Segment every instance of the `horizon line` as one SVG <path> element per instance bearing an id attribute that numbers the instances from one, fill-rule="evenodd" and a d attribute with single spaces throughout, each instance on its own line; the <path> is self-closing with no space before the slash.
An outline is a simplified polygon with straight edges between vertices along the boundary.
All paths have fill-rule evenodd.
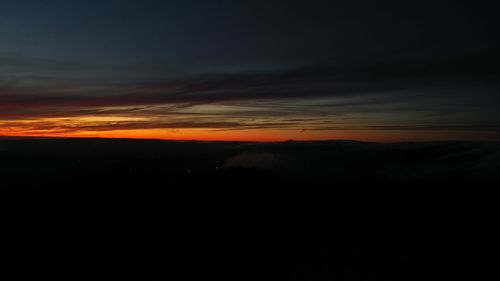
<path id="1" fill-rule="evenodd" d="M 267 141 L 251 140 L 214 140 L 192 139 L 181 139 L 147 138 L 107 137 L 77 136 L 38 136 L 34 135 L 30 136 L 18 136 L 0 135 L 0 140 L 5 140 L 9 139 L 14 140 L 30 139 L 37 140 L 65 140 L 118 140 L 141 141 L 154 141 L 177 142 L 207 142 L 220 143 L 224 142 L 229 143 L 276 143 L 299 142 L 305 143 L 320 142 L 346 142 L 369 143 L 391 144 L 392 143 L 444 143 L 449 142 L 478 143 L 476 142 L 485 143 L 495 143 L 500 142 L 499 140 L 465 140 L 461 139 L 439 140 L 406 140 L 400 141 L 396 140 L 392 141 L 374 141 L 350 139 L 321 139 L 297 140 L 295 139 Z"/>

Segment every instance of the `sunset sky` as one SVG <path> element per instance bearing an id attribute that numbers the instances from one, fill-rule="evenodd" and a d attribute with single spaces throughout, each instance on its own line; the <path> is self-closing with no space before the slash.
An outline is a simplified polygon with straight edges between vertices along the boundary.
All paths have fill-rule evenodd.
<path id="1" fill-rule="evenodd" d="M 377 141 L 445 140 L 500 140 L 500 47 L 497 42 L 499 21 L 496 10 L 477 0 L 466 6 L 462 1 L 292 1 L 224 1 L 190 0 L 176 1 L 142 0 L 59 1 L 19 0 L 0 2 L 0 136 L 107 137 L 175 139 L 274 141 L 284 140 L 347 139 Z"/>

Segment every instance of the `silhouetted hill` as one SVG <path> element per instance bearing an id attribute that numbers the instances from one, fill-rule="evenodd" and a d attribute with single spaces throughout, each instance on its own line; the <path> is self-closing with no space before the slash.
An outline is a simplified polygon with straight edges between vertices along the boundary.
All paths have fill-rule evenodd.
<path id="1" fill-rule="evenodd" d="M 71 139 L 1 138 L 0 142 L 1 202 L 3 233 L 2 252 L 12 260 L 52 260 L 65 261 L 78 260 L 134 262 L 145 261 L 193 278 L 214 274 L 242 279 L 305 280 L 398 280 L 426 278 L 433 270 L 444 267 L 440 261 L 469 246 L 461 241 L 464 228 L 481 228 L 481 221 L 487 219 L 489 195 L 499 182 L 500 144 L 493 142 L 443 142 L 382 144 L 347 141 L 260 143 L 99 139 Z"/>

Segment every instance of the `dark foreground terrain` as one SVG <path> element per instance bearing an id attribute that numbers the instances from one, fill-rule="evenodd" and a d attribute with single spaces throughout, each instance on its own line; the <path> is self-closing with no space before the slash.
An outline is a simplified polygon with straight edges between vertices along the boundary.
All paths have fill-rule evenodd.
<path id="1" fill-rule="evenodd" d="M 232 280 L 419 280 L 439 279 L 436 272 L 460 271 L 460 265 L 445 265 L 481 246 L 483 234 L 489 231 L 483 226 L 492 224 L 488 208 L 492 192 L 499 185 L 500 147 L 499 143 L 480 143 L 458 142 L 381 144 L 343 141 L 266 143 L 180 142 L 141 140 L 72 139 L 5 139 L 0 139 L 0 205 L 2 230 L 1 254 L 13 263 L 29 264 L 46 262 L 56 269 L 77 265 L 90 269 L 96 264 L 104 265 L 119 264 L 121 273 L 131 270 L 131 266 L 146 263 L 150 268 L 147 272 L 160 269 L 160 277 L 182 276 L 172 279 L 199 280 L 228 278 Z"/>

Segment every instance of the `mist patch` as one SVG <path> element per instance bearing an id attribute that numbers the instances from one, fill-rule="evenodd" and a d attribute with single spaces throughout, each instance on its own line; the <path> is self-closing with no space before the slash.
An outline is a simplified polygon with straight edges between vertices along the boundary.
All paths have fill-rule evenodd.
<path id="1" fill-rule="evenodd" d="M 225 167 L 228 168 L 257 168 L 270 169 L 276 167 L 280 162 L 275 156 L 274 154 L 270 153 L 245 153 L 241 154 L 231 157 L 226 160 Z"/>

